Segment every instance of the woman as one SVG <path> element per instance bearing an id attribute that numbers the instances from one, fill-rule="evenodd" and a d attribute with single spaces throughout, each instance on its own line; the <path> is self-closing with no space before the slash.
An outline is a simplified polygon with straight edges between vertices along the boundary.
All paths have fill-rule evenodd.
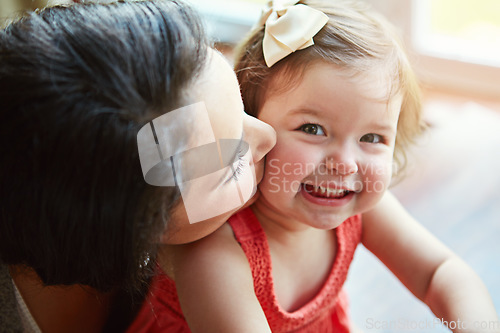
<path id="1" fill-rule="evenodd" d="M 191 105 L 201 105 L 200 112 L 209 119 L 212 141 L 217 143 L 222 170 L 240 161 L 241 145 L 251 154 L 247 167 L 260 179 L 262 158 L 274 145 L 275 135 L 270 127 L 244 114 L 236 78 L 221 55 L 210 49 L 198 19 L 191 9 L 176 1 L 135 1 L 106 4 L 77 4 L 66 7 L 49 8 L 19 20 L 0 33 L 0 108 L 2 115 L 0 152 L 3 159 L 0 169 L 0 190 L 2 201 L 0 219 L 0 319 L 1 331 L 39 330 L 46 332 L 66 331 L 81 332 L 124 330 L 143 298 L 161 242 L 185 242 L 199 239 L 216 229 L 250 197 L 245 195 L 238 205 L 227 206 L 228 211 L 218 211 L 196 221 L 190 220 L 191 207 L 185 204 L 193 201 L 193 179 L 178 177 L 189 175 L 196 159 L 203 166 L 215 158 L 206 152 L 198 156 L 189 144 L 199 137 L 196 131 L 198 120 L 188 121 L 182 117 L 173 117 L 171 127 L 157 127 L 156 143 L 160 132 L 175 131 L 176 154 L 171 156 L 177 186 L 156 186 L 148 184 L 148 173 L 138 141 L 138 132 L 171 111 L 188 110 Z M 213 186 L 203 188 L 207 202 L 222 202 L 235 193 L 228 189 L 237 182 L 236 169 Z M 255 192 L 255 182 L 246 184 L 250 194 Z M 239 144 L 223 146 L 224 139 Z M 203 176 L 211 171 L 203 167 Z"/>

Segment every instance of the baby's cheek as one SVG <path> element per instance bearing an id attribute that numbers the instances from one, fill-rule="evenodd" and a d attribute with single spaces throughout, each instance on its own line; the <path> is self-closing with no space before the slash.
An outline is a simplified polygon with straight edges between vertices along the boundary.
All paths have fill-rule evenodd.
<path id="1" fill-rule="evenodd" d="M 301 147 L 300 144 L 292 144 L 288 145 L 279 145 L 268 154 L 266 158 L 267 165 L 266 168 L 266 172 L 285 179 L 301 179 L 313 172 L 317 166 L 317 162 L 321 160 L 321 154 L 315 152 L 313 149 Z"/>
<path id="2" fill-rule="evenodd" d="M 315 162 L 318 158 L 308 150 L 302 149 L 299 147 L 283 146 L 275 149 L 268 154 L 266 158 L 266 162 L 265 175 L 260 187 L 262 192 L 266 191 L 275 193 L 280 192 L 294 193 L 298 191 L 301 183 L 306 176 L 312 174 L 315 168 Z"/>
<path id="3" fill-rule="evenodd" d="M 383 193 L 388 187 L 390 183 L 392 172 L 392 161 L 388 161 L 384 159 L 375 159 L 370 161 L 361 168 L 363 175 L 364 188 L 366 192 L 370 193 L 379 194 Z"/>

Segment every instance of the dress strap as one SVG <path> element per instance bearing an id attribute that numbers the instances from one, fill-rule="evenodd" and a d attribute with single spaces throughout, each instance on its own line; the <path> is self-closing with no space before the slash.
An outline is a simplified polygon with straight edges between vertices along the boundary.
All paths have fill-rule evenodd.
<path id="1" fill-rule="evenodd" d="M 250 207 L 249 207 L 232 216 L 228 221 L 235 235 L 236 240 L 241 244 L 250 239 L 254 239 L 255 235 L 260 235 L 264 236 L 264 232 L 257 218 L 253 212 Z"/>

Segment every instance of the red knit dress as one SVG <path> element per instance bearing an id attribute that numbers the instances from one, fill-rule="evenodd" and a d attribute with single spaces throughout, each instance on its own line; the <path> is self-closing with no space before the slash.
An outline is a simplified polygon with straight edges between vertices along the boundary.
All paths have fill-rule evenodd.
<path id="1" fill-rule="evenodd" d="M 336 257 L 329 276 L 318 294 L 310 301 L 298 310 L 290 313 L 281 308 L 274 292 L 274 285 L 272 274 L 271 258 L 266 236 L 259 222 L 251 209 L 247 208 L 230 218 L 229 223 L 249 262 L 253 276 L 255 293 L 262 307 L 271 328 L 272 332 L 322 333 L 335 332 L 349 332 L 349 320 L 347 312 L 347 297 L 342 288 L 344 282 L 356 248 L 360 241 L 362 229 L 361 216 L 357 215 L 346 220 L 335 230 L 338 244 Z M 133 323 L 127 332 L 171 332 L 186 333 L 190 332 L 181 310 L 175 288 L 175 284 L 166 274 L 159 274 L 151 286 L 150 293 Z"/>

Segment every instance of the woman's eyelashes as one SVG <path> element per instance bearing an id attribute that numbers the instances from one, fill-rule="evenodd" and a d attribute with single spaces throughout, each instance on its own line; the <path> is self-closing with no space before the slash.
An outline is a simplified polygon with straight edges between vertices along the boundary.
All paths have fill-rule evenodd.
<path id="1" fill-rule="evenodd" d="M 238 181 L 240 176 L 243 172 L 243 170 L 245 166 L 245 155 L 243 149 L 240 149 L 237 154 L 237 157 L 235 161 L 232 165 L 231 167 L 232 173 L 230 177 L 226 180 L 226 183 L 232 180 Z"/>
<path id="2" fill-rule="evenodd" d="M 310 123 L 306 123 L 306 124 L 301 125 L 297 130 L 301 131 L 307 134 L 314 135 L 325 135 L 325 132 L 322 126 L 317 124 Z"/>

